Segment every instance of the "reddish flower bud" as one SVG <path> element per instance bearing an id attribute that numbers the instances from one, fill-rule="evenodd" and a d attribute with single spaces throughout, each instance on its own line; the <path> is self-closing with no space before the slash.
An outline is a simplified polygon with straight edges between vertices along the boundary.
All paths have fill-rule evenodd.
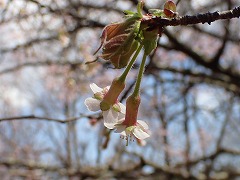
<path id="1" fill-rule="evenodd" d="M 176 10 L 176 6 L 174 2 L 170 0 L 168 1 L 164 4 L 164 13 L 167 17 L 172 18 L 176 16 L 177 15 Z"/>

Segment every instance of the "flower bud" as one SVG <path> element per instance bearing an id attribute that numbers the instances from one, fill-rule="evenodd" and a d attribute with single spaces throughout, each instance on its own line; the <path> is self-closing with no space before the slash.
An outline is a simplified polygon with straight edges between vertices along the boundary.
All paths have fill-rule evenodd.
<path id="1" fill-rule="evenodd" d="M 169 18 L 173 18 L 177 15 L 176 10 L 176 6 L 174 2 L 170 0 L 168 1 L 164 4 L 164 14 Z"/>
<path id="2" fill-rule="evenodd" d="M 136 50 L 138 46 L 138 42 L 134 39 L 137 35 L 139 30 L 140 24 L 139 18 L 130 18 L 123 21 L 125 22 L 111 24 L 105 27 L 102 34 L 101 38 L 102 40 L 101 45 L 99 49 L 102 47 L 102 53 L 100 57 L 106 60 L 109 60 L 115 67 L 116 68 L 121 68 L 125 67 L 128 63 L 132 55 Z"/>

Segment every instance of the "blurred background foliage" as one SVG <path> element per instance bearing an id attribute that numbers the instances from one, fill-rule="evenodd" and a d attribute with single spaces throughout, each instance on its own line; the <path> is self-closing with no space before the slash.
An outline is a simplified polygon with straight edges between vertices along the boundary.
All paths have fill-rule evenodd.
<path id="1" fill-rule="evenodd" d="M 116 70 L 107 62 L 100 59 L 96 62 L 88 64 L 84 64 L 95 59 L 93 55 L 100 43 L 100 36 L 104 26 L 113 22 L 121 21 L 123 16 L 122 10 L 136 10 L 137 0 L 44 0 L 0 0 L 0 138 L 0 171 L 1 179 L 181 179 L 236 179 L 240 177 L 240 72 L 240 43 L 240 19 L 222 20 L 216 21 L 210 25 L 202 24 L 190 26 L 166 27 L 156 49 L 148 59 L 142 86 L 142 100 L 139 118 L 145 120 L 149 124 L 151 131 L 151 136 L 144 147 L 139 146 L 136 142 L 131 142 L 126 148 L 124 140 L 119 138 L 119 134 L 107 131 L 103 126 L 101 115 L 97 113 L 93 114 L 87 110 L 83 103 L 86 98 L 91 96 L 90 83 L 95 83 L 102 87 L 109 85 L 115 76 L 120 74 L 122 70 Z M 231 0 L 224 1 L 214 0 L 210 1 L 202 0 L 183 0 L 178 3 L 177 10 L 180 16 L 202 13 L 229 10 L 239 5 L 239 1 Z M 120 98 L 125 101 L 135 82 L 139 61 L 137 61 L 129 76 L 126 89 Z M 146 0 L 145 8 L 162 8 L 165 0 Z"/>

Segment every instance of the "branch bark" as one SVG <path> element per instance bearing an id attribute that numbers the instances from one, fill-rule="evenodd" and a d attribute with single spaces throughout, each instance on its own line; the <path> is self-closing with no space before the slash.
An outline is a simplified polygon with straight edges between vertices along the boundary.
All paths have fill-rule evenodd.
<path id="1" fill-rule="evenodd" d="M 153 29 L 157 27 L 172 26 L 179 26 L 179 25 L 183 26 L 196 24 L 200 23 L 205 24 L 203 23 L 208 23 L 209 25 L 213 22 L 220 19 L 226 19 L 239 18 L 240 16 L 240 6 L 238 6 L 231 10 L 219 12 L 220 11 L 216 11 L 212 13 L 209 12 L 204 14 L 199 14 L 191 16 L 187 15 L 182 17 L 172 18 L 174 19 L 169 19 L 158 17 L 147 18 L 142 20 L 144 23 L 148 24 L 149 28 L 149 29 Z"/>
<path id="2" fill-rule="evenodd" d="M 21 120 L 39 120 L 50 121 L 60 123 L 67 123 L 79 120 L 80 119 L 83 117 L 88 117 L 86 116 L 82 116 L 69 118 L 64 120 L 52 118 L 47 117 L 43 117 L 32 115 L 28 115 L 30 116 L 18 116 L 12 117 L 0 118 L 0 122 L 6 121 Z M 89 116 L 88 118 L 90 118 Z"/>

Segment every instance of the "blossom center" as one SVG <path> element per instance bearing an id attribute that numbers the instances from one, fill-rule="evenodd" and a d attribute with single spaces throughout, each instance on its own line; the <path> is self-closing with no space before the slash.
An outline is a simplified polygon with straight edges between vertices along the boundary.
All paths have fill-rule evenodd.
<path id="1" fill-rule="evenodd" d="M 127 147 L 130 142 L 134 142 L 134 137 L 132 133 L 129 134 L 125 136 L 124 135 L 120 135 L 120 138 L 124 140 L 126 140 L 126 145 Z"/>

